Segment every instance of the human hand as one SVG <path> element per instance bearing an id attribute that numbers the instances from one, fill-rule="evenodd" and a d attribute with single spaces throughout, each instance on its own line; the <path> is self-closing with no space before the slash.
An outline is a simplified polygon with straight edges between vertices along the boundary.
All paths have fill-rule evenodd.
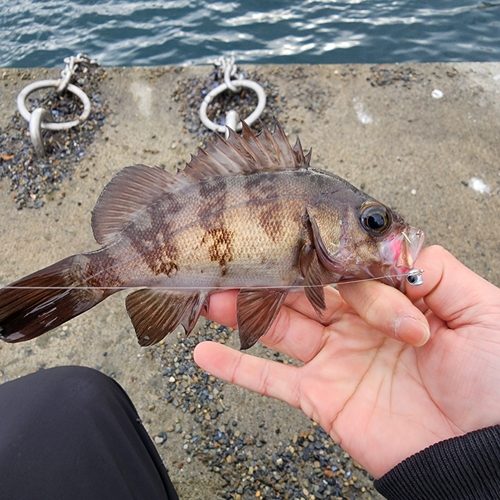
<path id="1" fill-rule="evenodd" d="M 286 401 L 320 424 L 348 453 L 376 477 L 380 477 L 405 458 L 439 441 L 498 423 L 500 419 L 500 290 L 465 267 L 441 247 L 433 246 L 421 251 L 416 267 L 424 269 L 424 284 L 419 287 L 407 287 L 407 296 L 376 281 L 339 285 L 340 293 L 330 288 L 326 290 L 330 327 L 319 324 L 316 314 L 302 293 L 290 294 L 278 318 L 261 342 L 302 362 L 302 366 L 293 366 L 255 357 L 213 342 L 202 342 L 195 348 L 194 357 L 198 365 L 215 376 L 263 394 Z M 209 316 L 216 321 L 236 326 L 235 291 L 212 295 Z"/>

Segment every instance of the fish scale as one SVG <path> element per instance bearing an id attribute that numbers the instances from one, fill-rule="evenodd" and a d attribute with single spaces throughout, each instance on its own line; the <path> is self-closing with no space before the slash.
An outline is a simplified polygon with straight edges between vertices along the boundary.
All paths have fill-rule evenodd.
<path id="1" fill-rule="evenodd" d="M 216 286 L 237 287 L 263 284 L 259 281 L 249 282 L 240 275 L 242 267 L 250 273 L 267 262 L 271 263 L 267 279 L 276 280 L 276 285 L 289 284 L 285 271 L 289 274 L 294 264 L 291 252 L 297 252 L 299 240 L 307 240 L 307 232 L 300 220 L 304 204 L 316 197 L 318 193 L 311 191 L 301 177 L 292 172 L 285 172 L 274 175 L 269 181 L 269 186 L 287 176 L 291 178 L 284 183 L 287 187 L 281 195 L 256 186 L 251 189 L 245 176 L 217 179 L 218 191 L 227 190 L 231 195 L 217 198 L 220 203 L 204 205 L 202 210 L 193 207 L 195 202 L 203 205 L 196 195 L 197 186 L 178 192 L 185 206 L 170 224 L 159 227 L 150 224 L 146 230 L 141 230 L 144 218 L 164 220 L 169 212 L 169 202 L 164 203 L 160 200 L 153 213 L 146 212 L 123 231 L 124 244 L 135 248 L 126 252 L 117 247 L 112 250 L 118 254 L 132 253 L 136 260 L 143 256 L 146 262 L 151 263 L 151 270 L 158 269 L 158 262 L 167 261 L 175 265 L 176 271 L 170 275 L 158 273 L 158 286 L 200 286 L 200 280 L 218 280 Z M 141 286 L 136 281 L 138 263 L 131 269 L 132 275 L 125 279 L 126 271 L 122 273 L 125 281 L 134 286 Z M 210 192 L 213 197 L 215 190 L 198 189 L 198 194 Z M 162 245 L 155 241 L 160 231 L 162 236 Z M 170 246 L 170 250 L 165 249 L 166 241 Z M 310 200 L 305 197 L 308 190 Z"/>
<path id="2" fill-rule="evenodd" d="M 292 149 L 281 126 L 277 123 L 273 133 L 266 128 L 257 136 L 244 124 L 241 136 L 231 133 L 228 139 L 220 137 L 192 158 L 185 168 L 174 175 L 156 167 L 137 165 L 125 168 L 112 179 L 100 195 L 92 215 L 92 230 L 101 250 L 72 256 L 19 280 L 0 290 L 0 337 L 9 343 L 30 340 L 81 314 L 121 288 L 140 288 L 126 296 L 126 307 L 141 345 L 154 344 L 181 325 L 190 334 L 212 293 L 222 288 L 238 290 L 236 309 L 241 348 L 248 348 L 267 332 L 280 310 L 288 292 L 301 287 L 321 319 L 325 308 L 324 285 L 374 277 L 402 289 L 402 276 L 411 269 L 424 240 L 423 232 L 407 224 L 394 212 L 337 176 L 310 166 L 311 153 L 304 155 L 299 140 Z"/>

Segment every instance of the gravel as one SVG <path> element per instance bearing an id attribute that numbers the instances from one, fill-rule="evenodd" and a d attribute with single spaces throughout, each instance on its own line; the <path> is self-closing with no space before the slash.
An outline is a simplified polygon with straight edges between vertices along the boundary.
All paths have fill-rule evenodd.
<path id="1" fill-rule="evenodd" d="M 151 352 L 156 361 L 162 368 L 163 401 L 185 415 L 178 422 L 170 424 L 156 434 L 154 439 L 158 446 L 168 446 L 168 434 L 179 434 L 182 439 L 182 448 L 186 456 L 178 466 L 182 467 L 186 464 L 203 463 L 224 485 L 217 498 L 226 499 L 276 498 L 291 499 L 362 499 L 375 498 L 371 476 L 333 441 L 319 425 L 312 421 L 308 427 L 300 429 L 289 439 L 280 439 L 280 422 L 265 422 L 248 431 L 244 423 L 231 416 L 230 406 L 225 399 L 225 392 L 231 386 L 199 369 L 193 360 L 192 353 L 197 343 L 203 340 L 211 340 L 229 344 L 234 333 L 232 329 L 207 321 L 200 336 L 195 334 L 185 339 L 179 334 L 178 341 L 152 347 Z M 271 350 L 266 350 L 264 355 L 278 362 L 293 363 L 291 359 Z M 268 436 L 274 431 L 273 440 Z"/>
<path id="2" fill-rule="evenodd" d="M 183 130 L 201 139 L 213 139 L 214 133 L 202 124 L 199 117 L 199 110 L 205 96 L 215 88 L 224 82 L 224 76 L 220 67 L 214 66 L 213 71 L 205 78 L 195 78 L 179 81 L 173 92 L 173 99 L 180 104 L 180 110 L 184 124 Z M 226 115 L 229 110 L 234 109 L 240 118 L 246 118 L 257 108 L 257 97 L 254 91 L 243 88 L 238 94 L 227 91 L 216 97 L 212 103 L 208 106 L 207 113 L 208 118 L 217 124 L 224 125 Z M 256 72 L 246 72 L 242 71 L 238 73 L 243 78 L 255 81 L 263 87 L 267 99 L 265 108 L 259 120 L 267 126 L 271 128 L 281 112 L 278 87 L 270 82 L 265 76 Z M 252 128 L 258 131 L 261 127 L 261 123 L 255 123 Z"/>
<path id="3" fill-rule="evenodd" d="M 382 86 L 391 85 L 399 82 L 405 87 L 410 88 L 412 84 L 423 81 L 423 75 L 411 67 L 405 67 L 396 69 L 393 67 L 389 68 L 385 68 L 378 66 L 374 66 L 370 68 L 372 75 L 369 79 L 371 86 Z"/>
<path id="4" fill-rule="evenodd" d="M 93 142 L 96 132 L 103 126 L 107 110 L 100 93 L 100 85 L 105 76 L 105 70 L 96 63 L 86 65 L 78 64 L 71 82 L 84 90 L 91 102 L 91 112 L 89 118 L 82 124 L 69 130 L 55 131 L 42 130 L 42 137 L 46 152 L 46 158 L 37 158 L 29 134 L 29 125 L 21 116 L 19 112 L 15 113 L 6 127 L 0 129 L 0 178 L 4 177 L 9 178 L 11 197 L 18 209 L 26 208 L 41 208 L 47 200 L 55 199 L 55 191 L 60 191 L 60 184 L 65 179 L 71 178 L 77 164 L 82 160 L 89 145 Z M 53 122 L 60 122 L 74 120 L 82 113 L 83 105 L 79 99 L 71 93 L 65 92 L 59 95 L 51 88 L 31 93 L 27 107 L 30 111 L 41 106 L 50 111 Z M 61 191 L 58 197 L 65 197 Z"/>

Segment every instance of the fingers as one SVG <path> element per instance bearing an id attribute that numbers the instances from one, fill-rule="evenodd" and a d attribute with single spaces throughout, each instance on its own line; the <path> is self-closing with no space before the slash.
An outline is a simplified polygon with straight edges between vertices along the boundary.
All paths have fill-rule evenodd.
<path id="1" fill-rule="evenodd" d="M 424 269 L 423 284 L 415 287 L 406 286 L 406 297 L 396 290 L 373 281 L 339 285 L 338 289 L 342 297 L 367 323 L 388 335 L 416 346 L 422 345 L 429 339 L 429 330 L 428 323 L 423 314 L 428 309 L 432 310 L 432 315 L 428 316 L 432 320 L 433 328 L 446 322 L 451 328 L 465 324 L 487 324 L 488 318 L 493 318 L 495 326 L 500 312 L 500 290 L 470 270 L 443 248 L 439 246 L 432 246 L 422 250 L 416 262 L 416 267 Z"/>
<path id="2" fill-rule="evenodd" d="M 329 324 L 340 318 L 350 307 L 342 298 L 338 292 L 338 291 L 329 286 L 324 288 L 325 300 L 327 308 L 322 315 L 321 322 L 324 324 Z M 319 319 L 318 315 L 304 293 L 302 291 L 289 293 L 285 300 L 284 304 L 289 307 L 300 313 L 308 318 L 318 321 Z"/>
<path id="3" fill-rule="evenodd" d="M 235 307 L 238 290 L 228 290 L 211 295 L 207 314 L 212 320 L 230 327 L 236 328 L 237 324 Z M 323 314 L 322 320 L 326 324 L 330 323 L 341 317 L 350 307 L 346 304 L 337 291 L 330 287 L 325 287 L 325 298 L 327 309 Z M 304 293 L 301 291 L 289 293 L 285 300 L 284 305 L 291 308 L 310 319 L 319 320 L 318 316 L 311 304 Z"/>
<path id="4" fill-rule="evenodd" d="M 415 346 L 420 346 L 426 343 L 430 336 L 429 324 L 423 313 L 430 307 L 441 320 L 448 321 L 456 316 L 459 311 L 469 310 L 472 304 L 486 304 L 485 297 L 494 296 L 498 303 L 500 291 L 465 267 L 443 248 L 435 246 L 423 249 L 416 264 L 424 270 L 424 284 L 417 287 L 407 286 L 407 297 L 397 290 L 375 281 L 369 281 L 338 285 L 340 295 L 328 286 L 325 291 L 328 308 L 324 317 L 325 323 L 333 323 L 352 307 L 368 324 L 384 334 Z M 317 315 L 303 293 L 290 293 L 281 312 L 262 342 L 269 346 L 305 362 L 311 359 L 322 346 L 324 330 L 317 320 Z M 235 298 L 238 291 L 229 291 L 216 294 L 211 297 L 209 316 L 216 321 L 236 328 Z"/>
<path id="5" fill-rule="evenodd" d="M 312 359 L 323 346 L 325 334 L 324 324 L 319 323 L 319 318 L 303 292 L 289 294 L 278 316 L 267 333 L 259 340 L 265 345 L 303 362 L 307 362 Z M 237 291 L 232 290 L 211 295 L 208 315 L 213 320 L 227 326 L 236 327 L 236 317 L 235 308 Z M 340 296 L 336 290 L 329 287 L 324 290 L 327 307 L 323 317 L 326 323 L 332 322 L 341 317 L 350 307 Z"/>
<path id="6" fill-rule="evenodd" d="M 393 288 L 376 281 L 365 281 L 361 282 L 338 285 L 338 289 L 342 297 L 360 316 L 366 323 L 383 333 L 391 337 L 415 346 L 424 345 L 430 337 L 429 325 L 424 315 L 404 294 Z"/>
<path id="7" fill-rule="evenodd" d="M 236 311 L 236 297 L 238 293 L 238 290 L 229 290 L 220 292 L 210 295 L 209 305 L 207 315 L 209 318 L 218 323 L 229 327 L 236 328 L 237 326 Z"/>
<path id="8" fill-rule="evenodd" d="M 406 294 L 414 302 L 423 300 L 428 308 L 432 310 L 437 316 L 446 322 L 458 322 L 474 324 L 486 316 L 491 316 L 493 312 L 497 311 L 500 303 L 500 290 L 466 267 L 445 249 L 439 246 L 431 246 L 422 250 L 416 262 L 416 267 L 423 269 L 423 285 L 416 287 L 407 287 Z"/>
<path id="9" fill-rule="evenodd" d="M 317 321 L 317 319 L 313 320 L 288 306 L 283 306 L 278 316 L 271 326 L 268 332 L 260 340 L 263 344 L 303 362 L 307 362 L 314 357 L 321 348 L 323 344 L 324 326 Z M 236 316 L 235 309 L 236 293 L 223 292 L 212 295 L 209 310 L 209 317 L 222 324 L 236 327 Z M 296 298 L 299 303 L 294 305 L 301 306 L 301 298 Z"/>
<path id="10" fill-rule="evenodd" d="M 214 376 L 261 394 L 276 398 L 284 401 L 295 407 L 299 407 L 299 385 L 298 368 L 245 354 L 215 342 L 202 342 L 196 346 L 193 354 L 195 362 L 203 369 Z"/>
<path id="11" fill-rule="evenodd" d="M 308 362 L 316 356 L 323 346 L 325 341 L 325 327 L 315 319 L 313 320 L 289 307 L 285 306 L 281 310 L 278 316 L 267 333 L 259 341 L 269 347 L 285 354 L 304 363 Z"/>

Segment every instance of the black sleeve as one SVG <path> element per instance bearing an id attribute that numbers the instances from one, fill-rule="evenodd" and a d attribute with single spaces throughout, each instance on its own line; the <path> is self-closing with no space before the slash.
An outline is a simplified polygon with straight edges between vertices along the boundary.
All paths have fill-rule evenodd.
<path id="1" fill-rule="evenodd" d="M 388 472 L 374 483 L 376 489 L 389 500 L 479 500 L 500 499 L 500 424 L 437 443 L 406 459 Z"/>

